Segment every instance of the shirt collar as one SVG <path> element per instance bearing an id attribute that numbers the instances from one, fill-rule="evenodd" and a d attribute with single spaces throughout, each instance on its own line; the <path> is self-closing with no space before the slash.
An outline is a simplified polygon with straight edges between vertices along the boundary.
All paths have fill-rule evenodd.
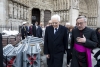
<path id="1" fill-rule="evenodd" d="M 57 28 L 58 31 L 59 27 L 59 25 Z M 55 31 L 55 28 L 54 29 Z"/>

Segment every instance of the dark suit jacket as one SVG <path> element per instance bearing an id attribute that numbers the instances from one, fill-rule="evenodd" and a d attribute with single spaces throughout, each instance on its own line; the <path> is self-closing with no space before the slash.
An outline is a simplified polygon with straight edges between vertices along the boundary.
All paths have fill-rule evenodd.
<path id="1" fill-rule="evenodd" d="M 2 41 L 2 36 L 0 32 L 0 67 L 3 67 L 3 52 Z"/>
<path id="2" fill-rule="evenodd" d="M 91 49 L 97 48 L 96 47 L 98 42 L 97 37 L 95 31 L 87 27 L 84 28 L 84 29 L 80 31 L 78 28 L 74 28 L 72 31 L 72 35 L 71 38 L 72 36 L 71 40 L 71 44 L 72 56 L 71 67 L 80 67 L 80 66 L 79 61 L 81 64 L 82 66 L 81 67 L 87 67 L 87 63 L 86 59 L 87 61 L 86 54 L 85 52 L 78 52 L 74 47 L 75 42 L 76 44 L 80 44 L 80 43 L 79 41 L 78 43 L 76 38 L 78 37 L 82 37 L 84 35 L 86 39 L 86 42 L 85 43 L 81 43 L 84 47 Z M 80 60 L 81 60 L 82 61 L 80 61 Z"/>
<path id="3" fill-rule="evenodd" d="M 36 30 L 36 26 L 34 24 L 32 28 L 32 32 L 34 36 L 34 37 L 38 37 L 41 38 L 42 36 L 42 29 L 39 25 L 37 29 Z"/>
<path id="4" fill-rule="evenodd" d="M 30 26 L 29 29 L 29 34 L 32 35 L 32 26 Z"/>
<path id="5" fill-rule="evenodd" d="M 67 50 L 68 43 L 67 40 L 68 42 L 67 32 L 67 28 L 66 28 L 63 26 L 59 25 L 59 28 L 55 36 L 54 31 L 54 30 L 53 26 L 50 26 L 46 28 L 45 32 L 44 45 L 44 54 L 49 54 L 50 56 L 49 60 L 48 58 L 47 61 L 48 67 L 61 67 L 62 65 L 63 59 L 63 55 L 65 52 L 65 50 Z M 62 60 L 60 62 L 57 60 Z"/>
<path id="6" fill-rule="evenodd" d="M 32 33 L 34 36 L 35 38 L 36 36 L 36 26 L 34 24 L 32 27 Z"/>
<path id="7" fill-rule="evenodd" d="M 21 32 L 22 37 L 23 36 L 27 36 L 27 33 L 28 29 L 26 25 L 24 30 L 23 26 L 22 25 Z"/>
<path id="8" fill-rule="evenodd" d="M 36 31 L 36 37 L 42 38 L 42 29 L 39 25 Z"/>

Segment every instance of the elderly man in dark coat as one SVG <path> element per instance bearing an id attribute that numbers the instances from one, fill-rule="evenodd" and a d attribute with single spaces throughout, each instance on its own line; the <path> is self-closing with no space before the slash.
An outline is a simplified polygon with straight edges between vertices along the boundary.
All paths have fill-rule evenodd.
<path id="1" fill-rule="evenodd" d="M 26 25 L 27 22 L 23 22 L 23 24 L 21 28 L 21 32 L 22 40 L 26 38 L 24 37 L 27 37 L 27 33 L 28 29 Z"/>
<path id="2" fill-rule="evenodd" d="M 44 54 L 46 55 L 47 59 L 47 61 L 48 67 L 62 67 L 63 60 L 63 56 L 66 50 L 67 50 L 68 42 L 67 32 L 67 28 L 63 27 L 65 26 L 59 25 L 60 21 L 60 16 L 58 15 L 53 15 L 51 18 L 52 23 L 53 25 L 47 27 L 45 31 L 44 46 Z"/>
<path id="3" fill-rule="evenodd" d="M 96 47 L 98 42 L 95 31 L 87 27 L 86 26 L 87 21 L 86 17 L 82 16 L 79 16 L 76 20 L 76 28 L 73 29 L 72 32 L 71 44 L 72 54 L 72 58 L 71 67 L 92 67 L 91 52 L 92 49 Z"/>

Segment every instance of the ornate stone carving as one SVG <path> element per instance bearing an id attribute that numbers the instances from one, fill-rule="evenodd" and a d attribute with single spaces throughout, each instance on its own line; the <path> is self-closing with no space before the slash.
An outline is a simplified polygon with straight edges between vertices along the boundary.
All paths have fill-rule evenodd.
<path id="1" fill-rule="evenodd" d="M 21 6 L 21 19 L 23 19 L 23 6 Z"/>
<path id="2" fill-rule="evenodd" d="M 27 20 L 26 19 L 26 16 L 27 12 L 26 7 L 23 7 L 23 16 L 24 14 L 23 19 Z"/>
<path id="3" fill-rule="evenodd" d="M 73 8 L 78 9 L 79 9 L 79 1 L 77 0 L 72 0 Z"/>
<path id="4" fill-rule="evenodd" d="M 20 19 L 21 13 L 21 9 L 19 4 L 18 6 L 18 19 Z"/>
<path id="5" fill-rule="evenodd" d="M 17 19 L 17 3 L 14 3 L 14 19 Z"/>
<path id="6" fill-rule="evenodd" d="M 41 18 L 41 22 L 44 22 L 44 10 L 42 9 L 40 10 L 41 14 L 40 12 Z"/>
<path id="7" fill-rule="evenodd" d="M 9 18 L 13 18 L 13 3 L 14 2 L 10 1 L 8 3 L 9 6 L 7 7 L 9 8 L 8 12 Z"/>

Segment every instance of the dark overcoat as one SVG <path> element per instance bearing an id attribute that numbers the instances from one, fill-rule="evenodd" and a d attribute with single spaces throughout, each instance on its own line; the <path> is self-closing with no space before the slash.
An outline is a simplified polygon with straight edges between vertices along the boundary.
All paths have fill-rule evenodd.
<path id="1" fill-rule="evenodd" d="M 3 67 L 3 52 L 2 41 L 2 36 L 0 32 L 0 67 Z"/>
<path id="2" fill-rule="evenodd" d="M 53 26 L 48 26 L 45 31 L 44 45 L 44 54 L 49 54 L 50 56 L 49 60 L 48 58 L 47 61 L 48 67 L 62 67 L 63 59 L 63 55 L 67 49 L 68 43 L 67 30 L 68 29 L 63 26 L 59 25 L 59 28 L 55 36 L 54 31 L 54 30 Z"/>
<path id="3" fill-rule="evenodd" d="M 72 55 L 71 67 L 80 67 L 81 64 L 81 67 L 87 67 L 88 65 L 87 59 L 87 55 L 86 52 L 78 52 L 74 47 L 75 42 L 77 44 L 81 44 L 78 42 L 77 41 L 77 37 L 83 37 L 80 35 L 84 35 L 86 39 L 86 42 L 85 43 L 81 43 L 84 47 L 91 49 L 93 49 L 97 47 L 97 43 L 98 43 L 97 37 L 95 31 L 87 27 L 84 28 L 84 29 L 80 31 L 80 30 L 77 29 L 79 28 L 74 28 L 72 31 L 71 45 Z M 80 62 L 81 62 L 81 63 L 80 64 Z"/>

